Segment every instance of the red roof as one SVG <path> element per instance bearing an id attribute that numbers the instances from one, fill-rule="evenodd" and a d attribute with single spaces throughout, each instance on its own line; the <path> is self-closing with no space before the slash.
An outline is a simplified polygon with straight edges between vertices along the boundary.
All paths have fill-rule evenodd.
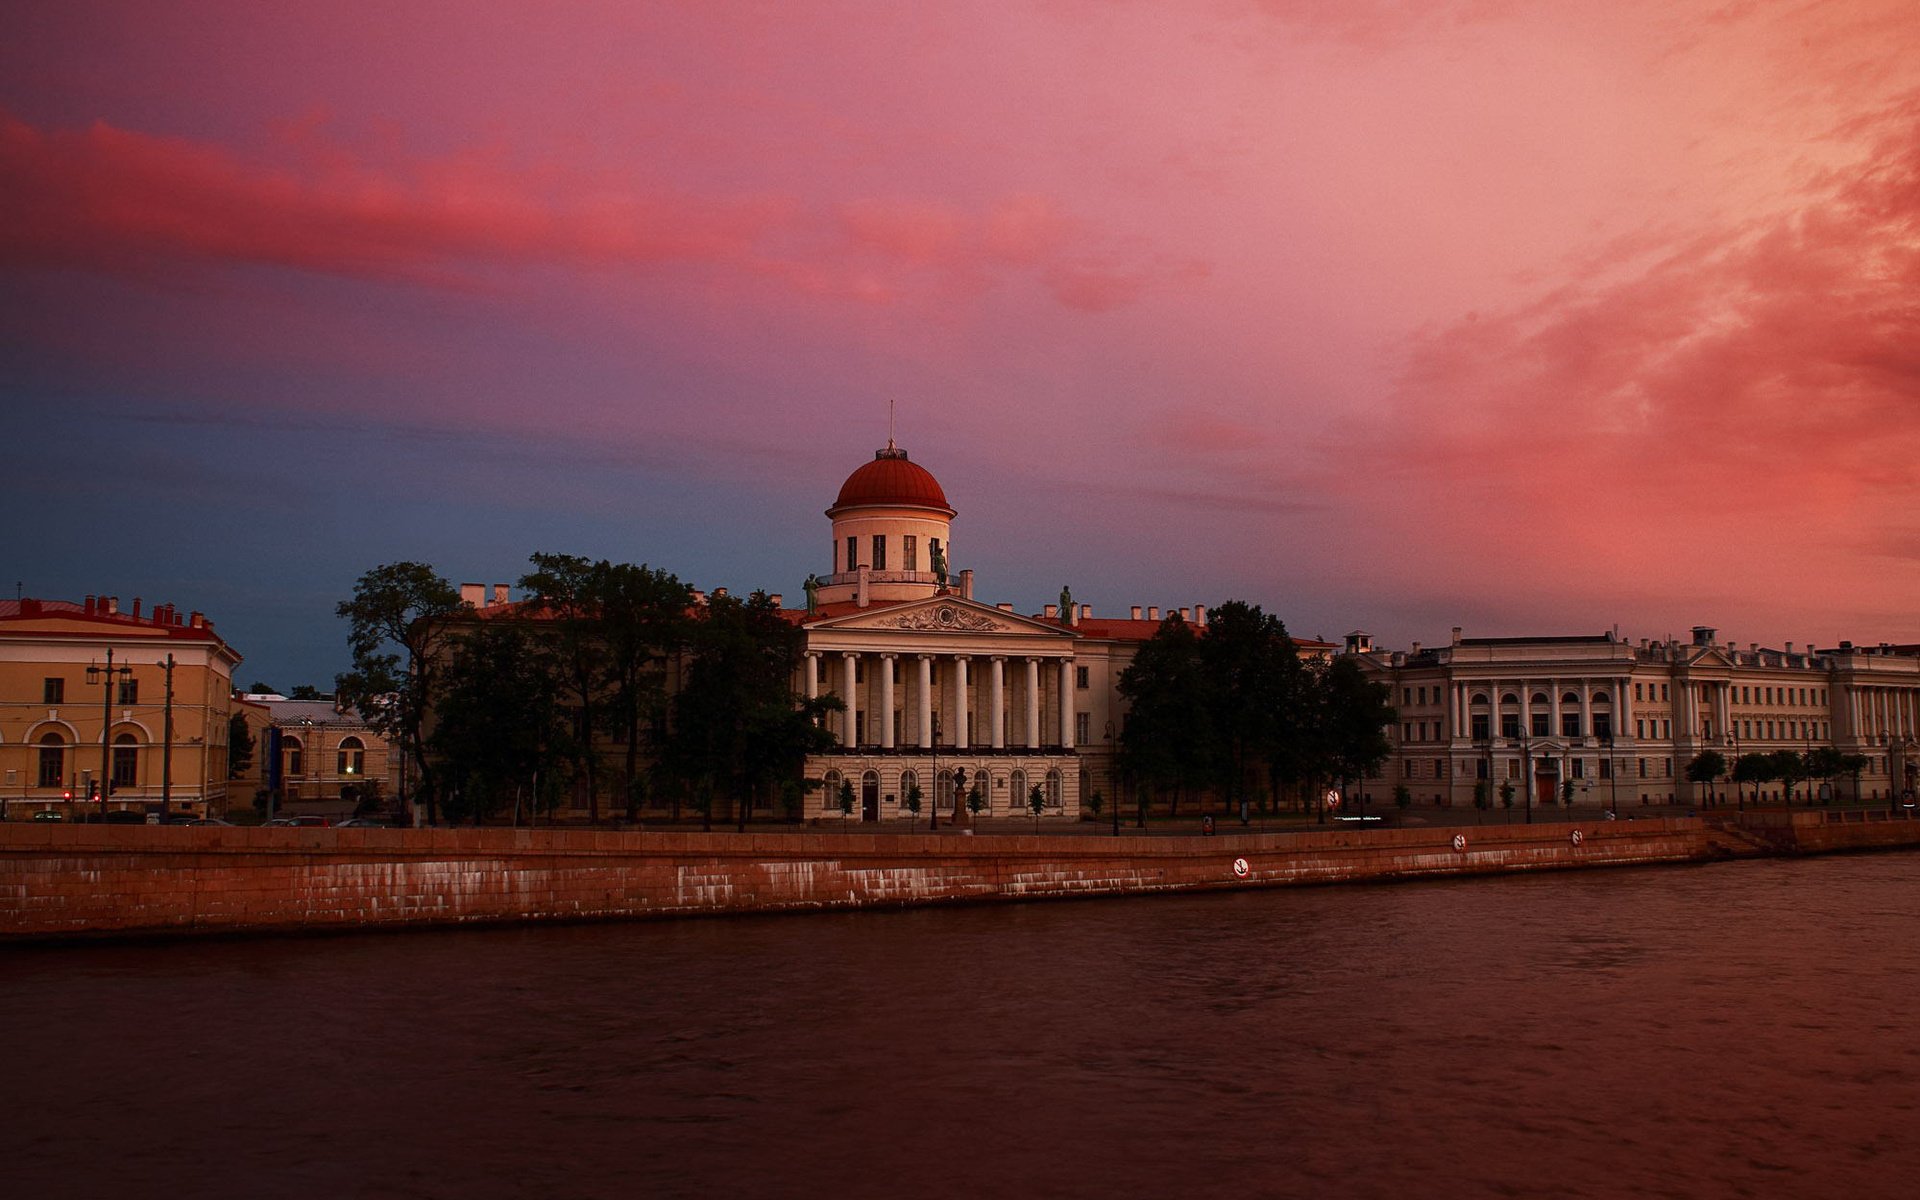
<path id="1" fill-rule="evenodd" d="M 937 480 L 924 468 L 910 461 L 905 451 L 890 447 L 877 452 L 874 460 L 855 470 L 843 484 L 834 503 L 826 512 L 830 516 L 845 508 L 872 506 L 928 508 L 943 512 L 949 517 L 956 515 Z"/>

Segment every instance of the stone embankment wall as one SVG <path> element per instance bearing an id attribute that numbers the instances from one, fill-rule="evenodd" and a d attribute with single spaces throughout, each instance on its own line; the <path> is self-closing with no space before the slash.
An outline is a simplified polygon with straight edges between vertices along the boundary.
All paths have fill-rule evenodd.
<path id="1" fill-rule="evenodd" d="M 0 825 L 0 938 L 631 918 L 752 911 L 814 910 L 1013 899 L 1257 887 L 1696 861 L 1730 853 L 1696 818 L 1592 824 L 1355 830 L 1209 837 L 872 835 L 813 832 L 750 835 L 542 830 L 368 830 Z M 1732 852 L 1775 853 L 1792 837 L 1817 850 L 1920 844 L 1920 821 L 1824 825 L 1811 813 L 1807 827 L 1790 820 Z"/>

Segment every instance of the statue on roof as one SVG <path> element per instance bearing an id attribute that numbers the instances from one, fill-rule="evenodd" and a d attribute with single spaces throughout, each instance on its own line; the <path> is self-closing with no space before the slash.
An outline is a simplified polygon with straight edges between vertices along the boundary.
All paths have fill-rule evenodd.
<path id="1" fill-rule="evenodd" d="M 1069 586 L 1063 585 L 1059 600 L 1060 619 L 1063 626 L 1069 626 L 1073 624 L 1073 600 L 1071 591 Z"/>
<path id="2" fill-rule="evenodd" d="M 806 612 L 809 617 L 817 615 L 820 583 L 817 575 L 810 573 L 806 578 L 803 585 L 806 599 Z"/>

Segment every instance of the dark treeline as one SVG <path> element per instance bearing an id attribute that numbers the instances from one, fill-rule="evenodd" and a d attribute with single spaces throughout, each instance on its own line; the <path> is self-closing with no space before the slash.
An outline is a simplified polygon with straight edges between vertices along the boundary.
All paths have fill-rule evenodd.
<path id="1" fill-rule="evenodd" d="M 1142 821 L 1151 798 L 1177 814 L 1182 802 L 1215 803 L 1229 815 L 1309 802 L 1326 784 L 1343 785 L 1376 773 L 1391 753 L 1385 730 L 1396 718 L 1386 686 L 1368 679 L 1353 658 L 1303 661 L 1279 618 L 1237 600 L 1209 609 L 1206 625 L 1197 628 L 1170 614 L 1121 677 L 1118 687 L 1131 706 L 1119 740 L 1121 774 Z"/>
<path id="2" fill-rule="evenodd" d="M 432 822 L 532 817 L 581 795 L 595 824 L 614 811 L 633 821 L 644 805 L 670 806 L 676 819 L 690 805 L 709 828 L 719 803 L 743 826 L 753 806 L 798 812 L 804 756 L 831 743 L 817 718 L 837 705 L 835 699 L 807 702 L 791 690 L 804 638 L 763 592 L 742 599 L 718 593 L 697 604 L 692 589 L 665 570 L 568 555 L 536 553 L 518 585 L 524 599 L 503 612 L 480 615 L 431 566 L 403 561 L 365 572 L 337 613 L 348 621 L 353 669 L 335 681 L 341 700 L 357 705 L 408 760 L 411 792 Z"/>

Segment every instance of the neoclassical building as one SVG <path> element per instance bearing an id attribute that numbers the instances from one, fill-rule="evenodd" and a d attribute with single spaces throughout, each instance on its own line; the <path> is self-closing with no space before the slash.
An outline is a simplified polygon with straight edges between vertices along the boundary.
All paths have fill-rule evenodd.
<path id="1" fill-rule="evenodd" d="M 1868 759 L 1858 782 L 1858 800 L 1893 799 L 1913 791 L 1920 768 L 1920 656 L 1913 647 L 1839 645 L 1836 649 L 1738 647 L 1701 625 L 1689 639 L 1623 641 L 1617 630 L 1595 635 L 1467 639 L 1456 627 L 1447 645 L 1390 652 L 1373 648 L 1364 633 L 1350 634 L 1349 649 L 1390 689 L 1398 711 L 1393 760 L 1368 789 L 1377 803 L 1404 785 L 1417 802 L 1471 804 L 1478 781 L 1530 790 L 1535 803 L 1558 802 L 1571 789 L 1575 804 L 1701 803 L 1708 800 L 1706 785 L 1687 781 L 1687 765 L 1705 750 L 1719 751 L 1730 767 L 1744 754 L 1829 747 Z M 1842 799 L 1854 798 L 1855 780 L 1848 777 L 1833 782 Z M 1796 791 L 1803 798 L 1827 783 L 1814 779 Z M 1732 785 L 1723 780 L 1712 788 L 1716 796 L 1728 795 Z M 1778 784 L 1763 789 L 1762 799 L 1779 799 Z"/>
<path id="2" fill-rule="evenodd" d="M 806 775 L 825 784 L 806 800 L 810 818 L 839 817 L 841 783 L 852 784 L 854 821 L 910 820 L 906 798 L 916 785 L 942 821 L 970 819 L 966 799 L 978 785 L 983 816 L 1028 815 L 1032 788 L 1042 789 L 1042 819 L 1077 820 L 1096 792 L 1108 803 L 1115 797 L 1114 752 L 1124 713 L 1117 682 L 1139 648 L 1161 624 L 1160 608 L 1134 606 L 1125 618 L 1099 618 L 1069 595 L 1031 615 L 976 599 L 974 573 L 952 569 L 954 509 L 935 477 L 891 442 L 846 478 L 826 515 L 831 523 L 830 571 L 816 580 L 810 607 L 786 610 L 806 633 L 806 654 L 799 689 L 811 697 L 831 693 L 846 705 L 835 719 L 839 748 L 808 761 Z M 1203 607 L 1168 609 L 1204 627 Z M 1331 650 L 1326 643 L 1308 641 L 1309 649 Z"/>
<path id="3" fill-rule="evenodd" d="M 96 816 L 99 803 L 88 804 L 105 775 L 107 810 L 156 814 L 164 801 L 174 815 L 204 815 L 223 811 L 227 801 L 232 673 L 240 658 L 200 612 L 183 613 L 163 604 L 143 614 L 139 598 L 124 610 L 115 596 L 89 596 L 81 603 L 30 598 L 0 601 L 0 770 L 4 770 L 4 818 L 14 821 L 47 811 L 69 818 Z"/>

